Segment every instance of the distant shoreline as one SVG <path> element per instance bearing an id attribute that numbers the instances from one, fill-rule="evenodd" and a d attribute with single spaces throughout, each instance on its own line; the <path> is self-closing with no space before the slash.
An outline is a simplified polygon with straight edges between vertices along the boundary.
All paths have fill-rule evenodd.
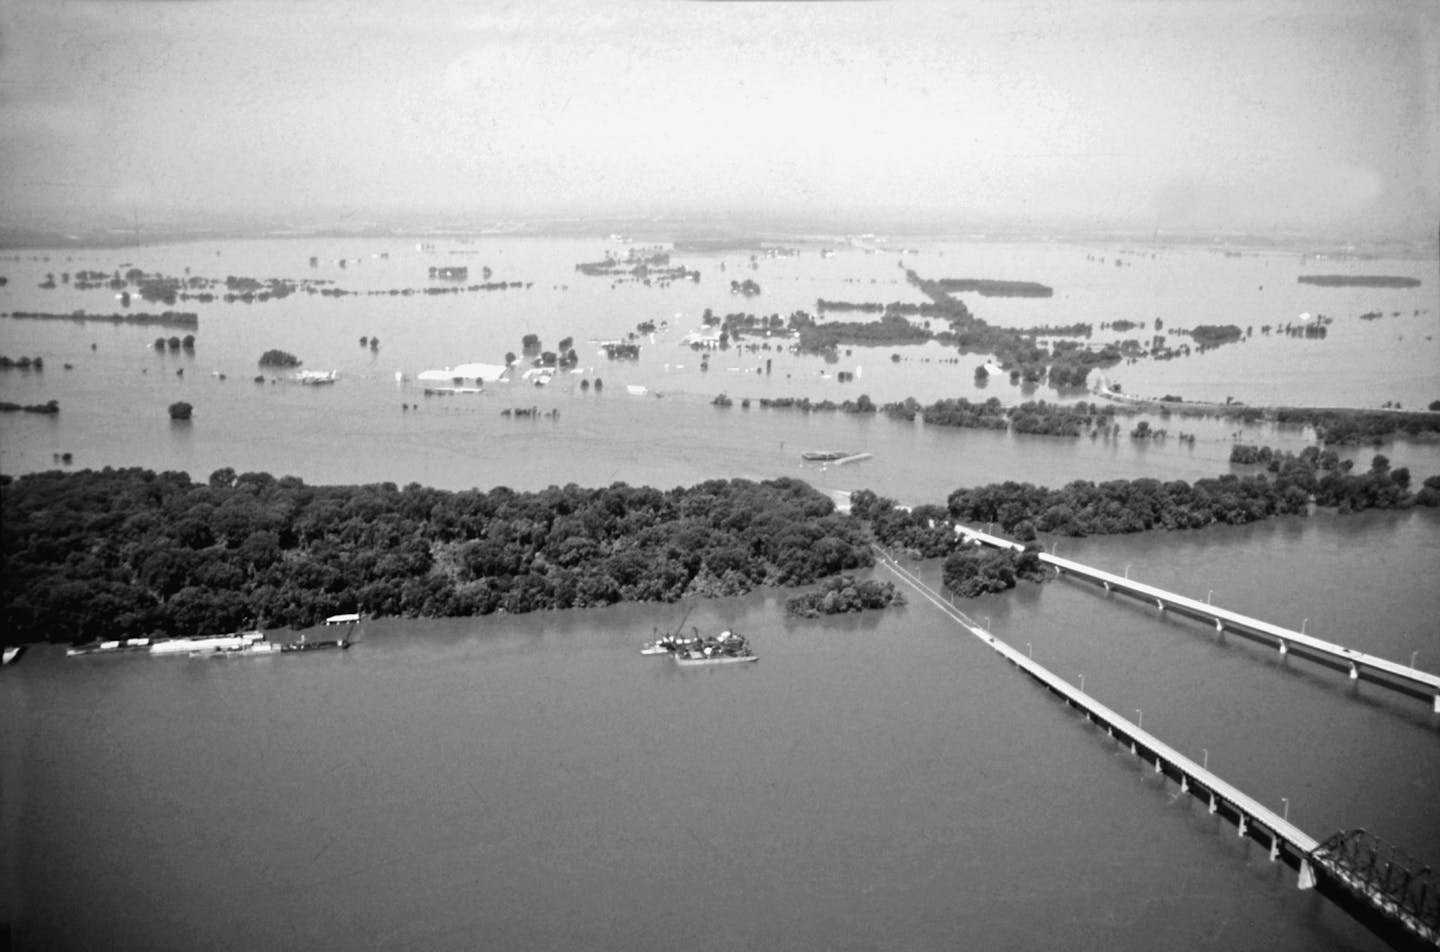
<path id="1" fill-rule="evenodd" d="M 375 222 L 349 227 L 323 224 L 312 227 L 220 226 L 207 228 L 159 227 L 149 231 L 123 230 L 68 231 L 39 228 L 0 228 L 0 252 L 103 250 L 211 241 L 391 239 L 596 238 L 627 232 L 636 241 L 672 242 L 683 247 L 681 253 L 699 254 L 741 250 L 778 242 L 816 244 L 855 238 L 873 244 L 897 243 L 890 249 L 899 254 L 908 250 L 905 242 L 955 242 L 994 244 L 1046 242 L 1067 245 L 1128 244 L 1150 248 L 1211 249 L 1225 247 L 1262 255 L 1295 254 L 1343 261 L 1377 259 L 1431 261 L 1440 256 L 1440 246 L 1433 236 L 1342 238 L 1298 234 L 1272 235 L 1202 232 L 1189 233 L 1101 227 L 1091 230 L 1058 224 L 1053 229 L 1002 227 L 978 230 L 960 226 L 943 227 L 912 223 L 714 223 L 706 221 L 576 218 L 527 221 L 504 221 L 473 225 L 391 225 Z"/>
<path id="2" fill-rule="evenodd" d="M 1404 276 L 1376 275 L 1352 275 L 1324 274 L 1322 275 L 1302 275 L 1297 278 L 1299 283 L 1327 287 L 1407 288 L 1415 288 L 1422 286 L 1422 280 Z"/>

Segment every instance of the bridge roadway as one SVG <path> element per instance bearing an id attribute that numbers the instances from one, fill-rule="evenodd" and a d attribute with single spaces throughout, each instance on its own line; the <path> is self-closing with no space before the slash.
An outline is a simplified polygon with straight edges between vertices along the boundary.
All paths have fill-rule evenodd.
<path id="1" fill-rule="evenodd" d="M 1181 791 L 1205 802 L 1212 814 L 1223 810 L 1235 819 L 1238 835 L 1248 835 L 1270 847 L 1272 861 L 1285 857 L 1288 865 L 1300 870 L 1300 888 L 1311 888 L 1315 876 L 1308 863 L 1309 854 L 1318 847 L 1319 841 L 1231 784 L 1092 697 L 1002 641 L 938 595 L 917 576 L 882 552 L 876 551 L 881 563 L 911 588 L 1014 665 L 1083 713 L 1161 773 L 1180 784 Z"/>
<path id="2" fill-rule="evenodd" d="M 1210 621 L 1220 633 L 1228 629 L 1247 636 L 1271 640 L 1282 656 L 1294 652 L 1348 671 L 1351 680 L 1365 678 L 1379 684 L 1432 700 L 1432 711 L 1440 714 L 1440 677 L 1379 656 L 1358 651 L 1199 600 L 1143 583 L 1045 552 L 1039 552 L 1038 559 L 1056 569 L 1057 574 L 1066 573 L 1098 583 L 1108 591 L 1117 590 L 1154 603 L 1162 611 L 1169 608 Z M 970 527 L 957 526 L 956 531 L 962 538 L 1001 548 L 1024 550 L 1023 544 Z"/>
<path id="3" fill-rule="evenodd" d="M 877 560 L 901 581 L 1027 675 L 1077 709 L 1162 776 L 1179 784 L 1179 791 L 1205 804 L 1210 813 L 1234 822 L 1237 834 L 1268 847 L 1271 862 L 1282 861 L 1298 872 L 1297 887 L 1302 890 L 1315 888 L 1353 913 L 1354 900 L 1358 899 L 1362 919 L 1379 919 L 1382 933 L 1389 941 L 1407 944 L 1418 941 L 1425 948 L 1440 944 L 1435 930 L 1395 907 L 1392 898 L 1356 882 L 1350 872 L 1316 853 L 1321 843 L 1281 815 L 1116 712 L 993 635 L 939 595 L 922 580 L 875 545 Z"/>

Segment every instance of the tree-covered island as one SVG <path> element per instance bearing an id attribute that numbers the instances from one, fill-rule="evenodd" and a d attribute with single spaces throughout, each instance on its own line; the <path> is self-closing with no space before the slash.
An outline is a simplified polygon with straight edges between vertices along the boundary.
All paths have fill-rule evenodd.
<path id="1" fill-rule="evenodd" d="M 370 614 L 444 617 L 605 605 L 623 601 L 673 602 L 683 597 L 742 594 L 762 585 L 801 585 L 873 563 L 862 524 L 838 513 L 830 499 L 799 480 L 716 480 L 667 491 L 617 484 L 599 490 L 569 486 L 524 494 L 510 490 L 449 492 L 412 485 L 310 486 L 295 478 L 220 470 L 202 484 L 181 473 L 109 468 L 97 471 L 36 473 L 1 482 L 4 638 L 12 643 L 227 631 L 245 624 L 306 626 L 330 614 L 359 610 Z"/>
<path id="2" fill-rule="evenodd" d="M 412 485 L 310 486 L 297 478 L 219 470 L 202 484 L 183 473 L 124 469 L 0 476 L 0 617 L 6 643 L 219 632 L 248 625 L 305 627 L 330 614 L 360 610 L 373 615 L 449 617 L 741 594 L 760 586 L 806 585 L 873 564 L 871 543 L 919 557 L 947 559 L 946 582 L 960 595 L 999 590 L 1035 573 L 1027 552 L 975 555 L 956 534 L 955 524 L 988 525 L 1025 543 L 1042 533 L 1077 536 L 1239 524 L 1331 505 L 1341 512 L 1440 504 L 1440 475 L 1413 491 L 1410 473 L 1378 455 L 1367 472 L 1353 472 L 1331 453 L 1311 447 L 1299 454 L 1252 451 L 1263 472 L 1194 481 L 1143 479 L 1072 483 L 1058 490 L 1013 482 L 955 490 L 944 505 L 901 506 L 866 489 L 852 494 L 850 514 L 838 513 L 830 499 L 800 480 L 715 480 L 667 491 L 621 484 L 594 490 L 571 485 L 522 494 L 506 488 L 452 492 Z M 795 604 L 802 613 L 878 605 L 879 589 L 837 583 Z"/>

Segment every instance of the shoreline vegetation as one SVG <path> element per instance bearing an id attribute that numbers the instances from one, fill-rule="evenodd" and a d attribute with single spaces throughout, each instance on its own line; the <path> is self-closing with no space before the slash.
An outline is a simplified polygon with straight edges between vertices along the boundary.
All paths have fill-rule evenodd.
<path id="1" fill-rule="evenodd" d="M 1419 287 L 1423 282 L 1419 279 L 1404 276 L 1319 274 L 1321 275 L 1301 275 L 1296 279 L 1300 283 L 1328 287 L 1410 288 Z"/>
<path id="2" fill-rule="evenodd" d="M 157 313 L 145 312 L 101 314 L 78 309 L 68 313 L 36 312 L 17 311 L 0 314 L 5 317 L 20 320 L 41 320 L 64 321 L 79 323 L 102 323 L 197 328 L 199 323 L 198 313 L 167 311 Z"/>
<path id="3" fill-rule="evenodd" d="M 944 278 L 936 282 L 941 289 L 948 293 L 974 292 L 986 297 L 1053 297 L 1053 288 L 1036 282 L 986 279 L 966 279 Z"/>
<path id="4" fill-rule="evenodd" d="M 1150 479 L 1073 482 L 1057 490 L 1014 481 L 953 491 L 944 505 L 901 506 L 866 489 L 852 494 L 850 514 L 837 513 L 832 500 L 798 478 L 713 480 L 667 491 L 618 483 L 599 490 L 568 486 L 521 494 L 505 487 L 455 492 L 411 485 L 309 486 L 297 477 L 218 470 L 201 484 L 187 474 L 131 468 L 0 476 L 0 594 L 6 644 L 238 630 L 243 625 L 305 627 L 331 614 L 358 611 L 377 616 L 453 617 L 744 594 L 762 586 L 801 586 L 874 565 L 871 543 L 918 557 L 946 559 L 946 585 L 961 596 L 1003 590 L 1036 575 L 1032 551 L 976 554 L 957 535 L 954 524 L 990 525 L 1032 547 L 1040 533 L 1075 536 L 1199 528 L 1308 513 L 1313 505 L 1342 512 L 1440 505 L 1440 475 L 1411 491 L 1411 474 L 1378 455 L 1363 474 L 1314 446 L 1296 455 L 1257 447 L 1235 451 L 1263 471 L 1187 482 Z M 796 602 L 799 613 L 840 611 L 876 601 L 841 579 Z"/>
<path id="5" fill-rule="evenodd" d="M 173 307 L 180 301 L 193 301 L 204 304 L 217 302 L 252 304 L 284 299 L 296 293 L 329 297 L 437 295 L 530 288 L 534 282 L 491 281 L 491 268 L 481 267 L 482 283 L 458 284 L 469 278 L 469 269 L 465 267 L 428 268 L 427 275 L 430 280 L 452 282 L 418 287 L 353 290 L 340 287 L 334 280 L 310 278 L 259 278 L 229 275 L 222 279 L 192 275 L 188 266 L 183 277 L 148 272 L 132 267 L 125 271 L 106 272 L 90 270 L 62 271 L 58 281 L 54 272 L 48 272 L 38 288 L 52 290 L 65 286 L 80 290 L 97 290 L 114 294 L 123 306 L 128 308 L 134 298 Z M 18 313 L 9 316 L 36 318 L 128 321 L 123 315 L 82 317 L 82 310 L 68 315 L 37 313 Z M 311 267 L 317 266 L 319 260 L 312 256 Z M 346 266 L 346 259 L 340 259 L 341 268 Z"/>
<path id="6" fill-rule="evenodd" d="M 1314 429 L 1319 440 L 1328 446 L 1381 445 L 1386 439 L 1401 436 L 1413 439 L 1440 437 L 1440 412 L 1389 409 L 1276 407 L 1188 402 L 1172 396 L 1150 401 L 1127 398 L 1114 402 L 1062 404 L 1032 401 L 1006 406 L 996 396 L 980 402 L 962 398 L 945 398 L 924 406 L 913 398 L 878 405 L 865 394 L 841 401 L 786 397 L 755 397 L 753 403 L 763 409 L 796 410 L 806 413 L 837 412 L 860 415 L 881 413 L 895 420 L 919 421 L 926 425 L 1009 431 L 1034 435 L 1118 439 L 1122 429 L 1114 417 L 1153 413 L 1161 417 L 1233 419 L 1247 424 L 1266 422 Z M 1168 435 L 1167 429 L 1156 429 L 1143 422 L 1128 433 L 1132 439 L 1164 440 Z M 723 392 L 711 402 L 719 408 L 732 407 L 736 399 Z M 752 397 L 741 398 L 742 409 L 751 406 Z"/>

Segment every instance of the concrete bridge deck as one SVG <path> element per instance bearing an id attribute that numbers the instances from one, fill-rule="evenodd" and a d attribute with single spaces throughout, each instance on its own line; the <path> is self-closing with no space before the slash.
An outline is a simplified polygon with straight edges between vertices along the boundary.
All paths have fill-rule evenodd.
<path id="1" fill-rule="evenodd" d="M 1107 591 L 1119 591 L 1154 603 L 1159 610 L 1173 609 L 1210 622 L 1219 631 L 1229 630 L 1270 641 L 1282 655 L 1293 651 L 1347 671 L 1352 681 L 1364 677 L 1368 680 L 1431 699 L 1433 712 L 1440 713 L 1440 676 L 1372 654 L 1360 651 L 1215 605 L 1051 554 L 1040 551 L 1038 558 L 1057 571 L 1100 584 Z M 957 526 L 956 531 L 962 538 L 1001 548 L 1024 550 L 1023 544 L 970 527 Z"/>
<path id="2" fill-rule="evenodd" d="M 1212 813 L 1223 808 L 1236 817 L 1238 835 L 1251 835 L 1271 846 L 1271 859 L 1286 857 L 1294 867 L 1301 870 L 1301 888 L 1309 888 L 1302 865 L 1320 842 L 1260 802 L 1134 723 L 999 639 L 942 598 L 913 573 L 885 555 L 881 562 L 906 584 L 1019 669 L 1076 708 L 1160 772 L 1181 784 L 1181 790 L 1206 801 Z"/>
<path id="3" fill-rule="evenodd" d="M 1077 709 L 1161 775 L 1179 784 L 1180 791 L 1205 804 L 1210 812 L 1233 822 L 1239 837 L 1247 837 L 1267 847 L 1271 862 L 1281 861 L 1297 871 L 1297 887 L 1303 890 L 1317 888 L 1397 946 L 1440 947 L 1440 930 L 1396 905 L 1393 896 L 1369 886 L 1323 851 L 1319 841 L 1275 811 L 1116 712 L 999 639 L 940 596 L 920 578 L 876 547 L 879 562 L 901 581 L 1027 675 Z"/>

